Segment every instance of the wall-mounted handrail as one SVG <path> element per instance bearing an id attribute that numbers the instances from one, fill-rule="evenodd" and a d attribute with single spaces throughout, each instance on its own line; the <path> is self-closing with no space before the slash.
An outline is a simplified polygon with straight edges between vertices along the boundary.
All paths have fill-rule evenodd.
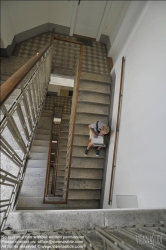
<path id="1" fill-rule="evenodd" d="M 53 43 L 53 39 L 55 31 L 55 29 L 53 29 L 51 38 L 49 43 L 48 43 L 35 55 L 26 63 L 17 71 L 6 81 L 0 86 L 0 94 L 1 92 L 0 101 L 0 105 L 2 105 L 6 100 L 19 84 L 20 83 L 39 60 L 51 45 Z"/>
<path id="2" fill-rule="evenodd" d="M 111 175 L 110 186 L 109 195 L 108 204 L 110 205 L 112 203 L 113 193 L 113 188 L 115 172 L 116 164 L 117 149 L 118 141 L 119 130 L 120 122 L 120 114 L 122 102 L 122 87 L 123 83 L 124 69 L 125 58 L 123 56 L 122 59 L 121 71 L 120 86 L 119 93 L 118 110 L 116 124 L 116 129 L 115 138 L 113 154 L 112 166 Z"/>

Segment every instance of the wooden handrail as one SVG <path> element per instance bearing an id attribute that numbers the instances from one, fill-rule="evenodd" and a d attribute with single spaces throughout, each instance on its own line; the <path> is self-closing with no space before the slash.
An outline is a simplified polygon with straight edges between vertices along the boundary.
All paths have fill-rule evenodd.
<path id="1" fill-rule="evenodd" d="M 73 43 L 80 45 L 84 45 L 82 44 L 84 43 L 73 40 L 67 40 L 69 39 L 55 37 L 54 39 L 57 40 L 66 42 Z"/>
<path id="2" fill-rule="evenodd" d="M 78 72 L 76 82 L 77 82 L 76 95 L 76 103 L 74 111 L 74 119 L 73 124 L 74 124 L 72 132 L 71 147 L 70 158 L 69 163 L 69 167 L 67 179 L 66 198 L 66 202 L 67 204 L 68 196 L 69 184 L 70 174 L 71 168 L 72 156 L 73 146 L 74 136 L 75 124 L 76 118 L 76 114 L 78 99 L 78 94 L 80 81 L 81 73 L 82 60 L 83 54 L 83 42 L 80 49 L 80 54 L 78 68 Z"/>
<path id="3" fill-rule="evenodd" d="M 17 71 L 6 81 L 0 86 L 0 94 L 1 92 L 0 101 L 0 105 L 2 105 L 10 95 L 23 79 L 29 72 L 39 60 L 51 45 L 53 43 L 54 39 L 53 39 L 55 31 L 55 29 L 53 29 L 51 38 L 49 43 L 48 43 L 35 55 L 26 63 Z"/>
<path id="4" fill-rule="evenodd" d="M 116 165 L 115 167 L 115 165 L 117 149 L 118 135 L 119 131 L 120 119 L 121 101 L 122 97 L 122 85 L 123 81 L 124 67 L 125 58 L 123 56 L 122 59 L 121 72 L 120 87 L 119 94 L 118 109 L 116 125 L 116 130 L 115 139 L 113 155 L 112 165 L 111 178 L 110 183 L 110 187 L 108 203 L 110 205 L 111 202 L 112 204 L 113 187 L 114 173 Z"/>

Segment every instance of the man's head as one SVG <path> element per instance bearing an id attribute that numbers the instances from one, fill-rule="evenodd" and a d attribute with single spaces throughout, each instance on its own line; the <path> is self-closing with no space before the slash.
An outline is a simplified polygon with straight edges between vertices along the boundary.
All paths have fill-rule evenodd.
<path id="1" fill-rule="evenodd" d="M 102 135 L 108 134 L 110 129 L 109 128 L 108 126 L 102 126 L 100 132 L 101 136 Z"/>

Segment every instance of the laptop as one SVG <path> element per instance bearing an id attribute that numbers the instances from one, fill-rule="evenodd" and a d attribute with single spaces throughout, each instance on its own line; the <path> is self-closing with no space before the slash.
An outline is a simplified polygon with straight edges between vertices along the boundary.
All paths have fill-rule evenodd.
<path id="1" fill-rule="evenodd" d="M 93 145 L 95 146 L 102 147 L 106 147 L 106 146 L 104 142 L 104 136 L 98 136 L 97 138 L 93 137 L 92 140 Z"/>

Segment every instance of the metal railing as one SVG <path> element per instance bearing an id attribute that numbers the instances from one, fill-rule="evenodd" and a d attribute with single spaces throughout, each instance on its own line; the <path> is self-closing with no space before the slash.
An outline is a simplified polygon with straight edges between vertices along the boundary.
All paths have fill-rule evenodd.
<path id="1" fill-rule="evenodd" d="M 74 134 L 75 126 L 76 114 L 78 98 L 78 94 L 80 81 L 81 71 L 82 60 L 83 52 L 83 45 L 81 45 L 80 52 L 80 58 L 77 67 L 75 80 L 74 85 L 72 101 L 71 111 L 69 128 L 68 143 L 67 147 L 66 162 L 65 170 L 64 185 L 64 193 L 63 197 L 67 204 L 68 196 L 69 184 L 71 167 L 72 155 L 73 146 Z"/>
<path id="2" fill-rule="evenodd" d="M 72 100 L 71 111 L 69 129 L 66 158 L 65 171 L 63 186 L 61 190 L 63 191 L 63 195 L 61 198 L 57 199 L 50 197 L 46 199 L 46 197 L 48 193 L 48 183 L 50 178 L 48 178 L 50 171 L 48 166 L 47 174 L 48 174 L 47 178 L 47 182 L 45 188 L 45 192 L 43 200 L 44 203 L 53 204 L 67 204 L 68 198 L 68 192 L 69 186 L 70 174 L 72 155 L 73 144 L 74 134 L 75 124 L 77 105 L 78 95 L 80 78 L 81 74 L 81 69 L 83 53 L 83 43 L 78 42 L 71 40 L 60 38 L 55 37 L 55 40 L 57 40 L 65 42 L 72 43 L 80 45 L 80 54 L 79 59 L 76 70 L 75 80 L 74 84 Z M 58 148 L 57 153 L 58 154 L 56 154 L 54 167 L 55 167 L 53 175 L 53 195 L 55 198 L 56 194 L 57 172 L 58 170 L 58 160 L 59 150 Z M 60 135 L 58 138 L 59 138 L 60 141 Z M 59 141 L 58 145 L 60 143 L 61 142 Z M 50 161 L 50 156 L 49 159 Z M 59 145 L 58 146 L 59 149 Z"/>
<path id="3" fill-rule="evenodd" d="M 115 177 L 116 160 L 117 153 L 118 137 L 119 133 L 120 119 L 121 104 L 122 100 L 122 86 L 123 82 L 124 68 L 125 59 L 126 58 L 122 57 L 121 73 L 120 86 L 119 95 L 118 110 L 116 124 L 116 130 L 115 139 L 113 155 L 112 166 L 111 176 L 110 183 L 109 197 L 108 202 L 109 206 L 112 202 L 113 196 L 114 176 Z"/>
<path id="4" fill-rule="evenodd" d="M 40 115 L 45 98 L 50 77 L 53 52 L 53 39 L 55 30 L 54 29 L 51 37 L 51 41 L 31 59 L 23 66 L 1 86 L 1 108 L 2 118 L 0 126 L 1 142 L 1 166 L 0 170 L 1 186 L 1 202 L 3 203 L 0 207 L 2 208 L 1 213 L 1 227 L 2 229 L 9 213 L 14 206 L 16 198 L 24 176 L 26 161 L 29 155 L 29 151 Z"/>
<path id="5" fill-rule="evenodd" d="M 17 230 L 4 230 L 1 234 L 1 244 L 2 250 L 9 249 L 9 250 L 16 249 L 78 249 L 99 250 L 103 249 L 122 250 L 133 250 L 142 249 L 146 250 L 150 249 L 159 250 L 166 250 L 166 225 L 163 221 L 163 223 L 156 223 L 153 225 L 139 225 L 125 226 L 116 228 L 104 227 L 97 226 L 95 225 L 88 228 L 78 228 L 64 229 L 66 228 L 55 229 L 52 225 L 46 230 L 35 229 Z"/>
<path id="6" fill-rule="evenodd" d="M 50 141 L 49 146 L 49 150 L 47 163 L 47 167 L 45 185 L 45 189 L 44 194 L 43 203 L 52 204 L 64 204 L 64 200 L 59 198 L 56 194 L 57 189 L 56 188 L 57 180 L 58 166 L 58 161 L 60 146 L 61 131 L 62 121 L 63 110 L 63 106 L 61 106 L 55 105 L 54 108 L 53 117 L 53 121 L 51 131 Z M 54 118 L 60 118 L 61 122 L 57 125 L 55 121 L 54 123 Z M 56 126 L 60 127 L 58 128 L 59 132 L 58 135 L 55 135 L 54 132 Z M 52 142 L 56 139 L 57 140 L 56 147 L 53 146 L 56 145 Z M 52 158 L 53 155 L 53 160 Z"/>

